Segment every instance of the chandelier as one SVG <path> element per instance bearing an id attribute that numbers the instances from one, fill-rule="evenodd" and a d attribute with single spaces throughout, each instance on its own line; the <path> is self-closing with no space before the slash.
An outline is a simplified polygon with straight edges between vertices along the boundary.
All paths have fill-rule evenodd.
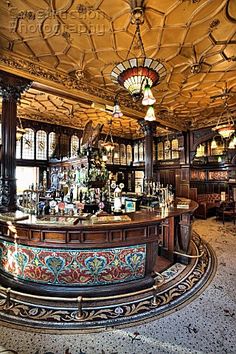
<path id="1" fill-rule="evenodd" d="M 108 122 L 109 128 L 109 130 L 106 136 L 104 141 L 100 144 L 102 148 L 104 148 L 105 149 L 107 154 L 111 153 L 114 149 L 115 147 L 115 143 L 114 143 L 111 131 L 112 129 L 112 120 L 111 118 Z"/>
<path id="2" fill-rule="evenodd" d="M 113 118 L 120 118 L 124 115 L 123 114 L 120 108 L 118 98 L 119 93 L 117 93 L 115 97 L 113 110 L 112 114 Z"/>
<path id="3" fill-rule="evenodd" d="M 228 105 L 227 98 L 224 104 L 224 109 L 218 120 L 216 127 L 212 128 L 212 130 L 217 132 L 221 137 L 228 140 L 235 131 L 235 126 L 234 121 L 230 112 Z"/>
<path id="4" fill-rule="evenodd" d="M 131 3 L 131 23 L 137 26 L 129 49 L 125 60 L 114 67 L 111 73 L 111 78 L 114 83 L 118 84 L 127 89 L 135 102 L 141 99 L 144 106 L 152 106 L 156 101 L 151 91 L 152 87 L 160 83 L 166 75 L 166 70 L 163 64 L 158 60 L 146 57 L 144 46 L 141 36 L 140 30 L 140 26 L 144 21 L 144 10 L 142 4 L 144 0 L 133 0 Z M 136 38 L 140 51 L 141 49 L 141 56 L 128 59 L 135 40 Z M 152 118 L 148 120 L 156 120 Z"/>

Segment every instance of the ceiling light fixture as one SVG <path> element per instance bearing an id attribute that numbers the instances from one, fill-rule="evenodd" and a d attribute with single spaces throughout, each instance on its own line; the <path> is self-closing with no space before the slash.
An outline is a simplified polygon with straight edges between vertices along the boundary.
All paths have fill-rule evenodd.
<path id="1" fill-rule="evenodd" d="M 140 30 L 140 26 L 144 21 L 144 15 L 143 0 L 133 0 L 131 3 L 131 23 L 137 26 L 126 57 L 126 60 L 116 65 L 111 72 L 111 78 L 114 83 L 122 86 L 128 90 L 135 102 L 142 98 L 143 98 L 142 105 L 149 105 L 155 103 L 155 99 L 151 92 L 151 87 L 156 86 L 166 75 L 166 70 L 163 64 L 158 60 L 146 57 L 144 46 L 141 36 Z M 141 56 L 128 59 L 135 40 L 136 38 L 140 51 L 141 49 Z"/>
<path id="2" fill-rule="evenodd" d="M 228 148 L 231 149 L 235 149 L 236 145 L 236 136 L 234 136 L 232 140 L 230 142 Z"/>
<path id="3" fill-rule="evenodd" d="M 144 119 L 147 121 L 154 121 L 156 120 L 155 113 L 153 106 L 149 106 L 148 110 L 147 111 L 146 115 Z"/>
<path id="4" fill-rule="evenodd" d="M 211 149 L 216 149 L 218 146 L 216 141 L 214 137 L 211 143 Z"/>
<path id="5" fill-rule="evenodd" d="M 211 130 L 215 131 L 223 137 L 221 138 L 228 139 L 229 139 L 234 132 L 235 132 L 235 128 L 234 121 L 230 112 L 228 105 L 227 98 L 224 104 L 224 109 L 218 120 L 216 127 L 215 127 Z"/>
<path id="6" fill-rule="evenodd" d="M 106 136 L 104 141 L 101 144 L 102 147 L 106 150 L 107 154 L 111 153 L 114 149 L 115 147 L 115 143 L 114 143 L 111 131 L 112 127 L 112 120 L 111 118 L 108 122 L 109 128 L 109 130 Z"/>
<path id="7" fill-rule="evenodd" d="M 156 101 L 156 100 L 153 95 L 150 87 L 148 83 L 145 86 L 143 96 L 142 103 L 144 106 L 148 106 L 153 105 Z"/>
<path id="8" fill-rule="evenodd" d="M 115 97 L 113 110 L 112 114 L 113 118 L 120 118 L 124 115 L 123 114 L 120 107 L 119 103 L 118 98 L 119 93 L 117 93 Z"/>

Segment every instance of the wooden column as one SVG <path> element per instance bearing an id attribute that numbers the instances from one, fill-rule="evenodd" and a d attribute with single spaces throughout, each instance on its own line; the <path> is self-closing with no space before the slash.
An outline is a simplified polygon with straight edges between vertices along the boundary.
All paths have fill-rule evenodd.
<path id="1" fill-rule="evenodd" d="M 2 99 L 2 149 L 1 172 L 0 202 L 0 211 L 5 212 L 16 211 L 16 180 L 15 176 L 16 168 L 16 128 L 17 106 L 17 101 L 20 97 L 21 93 L 30 86 L 30 81 L 2 71 L 0 71 L 0 87 Z"/>
<path id="2" fill-rule="evenodd" d="M 145 193 L 150 194 L 152 193 L 153 171 L 153 136 L 156 130 L 157 124 L 154 120 L 154 122 L 145 121 L 141 121 L 140 124 L 144 132 L 145 136 L 144 144 L 145 154 L 145 174 L 144 189 Z"/>

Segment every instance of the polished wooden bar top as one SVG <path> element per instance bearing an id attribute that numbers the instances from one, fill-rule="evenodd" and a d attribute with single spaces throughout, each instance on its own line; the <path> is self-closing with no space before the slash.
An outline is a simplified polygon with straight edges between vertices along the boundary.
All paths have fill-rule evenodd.
<path id="1" fill-rule="evenodd" d="M 71 217 L 53 215 L 49 215 L 45 218 L 38 218 L 34 215 L 26 215 L 19 212 L 10 215 L 4 214 L 0 214 L 0 223 L 12 223 L 18 226 L 41 229 L 61 229 L 66 230 L 70 229 L 79 230 L 99 229 L 120 228 L 123 226 L 127 228 L 137 226 L 145 225 L 160 222 L 170 217 L 174 217 L 186 213 L 193 212 L 197 208 L 198 204 L 193 201 L 191 201 L 188 209 L 172 207 L 166 213 L 162 213 L 161 209 L 157 208 L 150 210 L 146 209 L 132 213 L 124 214 L 124 220 L 122 220 L 123 215 L 113 217 L 109 215 L 100 217 L 93 216 L 89 219 L 85 220 L 77 220 L 77 216 Z M 25 219 L 24 220 L 24 216 L 29 218 Z"/>

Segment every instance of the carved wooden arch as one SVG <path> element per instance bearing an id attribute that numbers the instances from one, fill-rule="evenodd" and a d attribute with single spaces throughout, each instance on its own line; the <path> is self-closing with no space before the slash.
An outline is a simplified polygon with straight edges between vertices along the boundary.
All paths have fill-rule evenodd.
<path id="1" fill-rule="evenodd" d="M 198 139 L 194 142 L 192 147 L 192 151 L 195 151 L 196 150 L 198 145 L 207 141 L 213 138 L 216 134 L 216 133 L 212 131 Z"/>

